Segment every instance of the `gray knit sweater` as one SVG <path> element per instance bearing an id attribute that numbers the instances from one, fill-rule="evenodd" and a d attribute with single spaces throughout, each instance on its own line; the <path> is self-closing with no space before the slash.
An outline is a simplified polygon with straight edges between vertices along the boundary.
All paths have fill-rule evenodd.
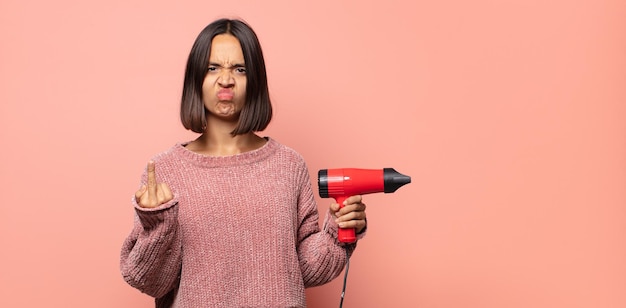
<path id="1" fill-rule="evenodd" d="M 141 208 L 132 200 L 136 211 L 134 228 L 123 245 L 121 255 L 121 271 L 124 278 L 130 285 L 156 298 L 156 307 L 306 307 L 304 287 L 320 285 L 328 282 L 340 274 L 346 262 L 346 249 L 350 254 L 356 245 L 343 245 L 336 240 L 337 225 L 327 213 L 323 228 L 319 228 L 319 217 L 306 164 L 297 152 L 269 138 L 267 143 L 257 150 L 227 157 L 214 157 L 197 154 L 185 148 L 186 143 L 178 144 L 155 157 L 157 181 L 167 183 L 174 194 L 174 200 L 153 209 Z M 146 184 L 145 171 L 141 183 Z"/>

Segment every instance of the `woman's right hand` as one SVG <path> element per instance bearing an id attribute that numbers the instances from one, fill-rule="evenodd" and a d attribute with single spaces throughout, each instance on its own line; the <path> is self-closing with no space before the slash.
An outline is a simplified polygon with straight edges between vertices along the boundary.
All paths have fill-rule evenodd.
<path id="1" fill-rule="evenodd" d="M 152 208 L 157 207 L 163 204 L 168 202 L 173 199 L 173 195 L 170 189 L 167 184 L 163 183 L 156 183 L 155 168 L 155 163 L 152 161 L 150 161 L 147 166 L 147 185 L 143 185 L 135 194 L 136 201 L 139 206 L 143 208 Z"/>

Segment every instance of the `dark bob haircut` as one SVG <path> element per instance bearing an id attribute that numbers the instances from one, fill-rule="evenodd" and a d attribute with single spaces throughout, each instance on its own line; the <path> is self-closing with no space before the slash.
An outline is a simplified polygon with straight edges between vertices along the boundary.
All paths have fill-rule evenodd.
<path id="1" fill-rule="evenodd" d="M 202 30 L 196 39 L 190 52 L 186 67 L 180 113 L 182 123 L 184 127 L 197 133 L 204 133 L 206 126 L 206 110 L 202 96 L 202 87 L 204 79 L 207 73 L 212 40 L 216 36 L 222 34 L 231 34 L 239 40 L 244 57 L 247 82 L 245 104 L 240 113 L 237 127 L 231 132 L 232 136 L 245 134 L 251 132 L 264 130 L 272 119 L 272 109 L 268 87 L 265 63 L 260 44 L 256 35 L 252 28 L 243 21 L 227 19 L 219 19 L 210 24 Z"/>

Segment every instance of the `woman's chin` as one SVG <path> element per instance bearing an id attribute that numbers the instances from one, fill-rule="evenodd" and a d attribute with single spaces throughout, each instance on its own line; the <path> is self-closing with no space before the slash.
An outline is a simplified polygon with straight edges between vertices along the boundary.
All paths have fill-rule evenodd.
<path id="1" fill-rule="evenodd" d="M 231 122 L 235 122 L 238 121 L 239 115 L 239 113 L 234 110 L 217 110 L 211 113 L 213 117 L 219 119 L 223 121 Z"/>

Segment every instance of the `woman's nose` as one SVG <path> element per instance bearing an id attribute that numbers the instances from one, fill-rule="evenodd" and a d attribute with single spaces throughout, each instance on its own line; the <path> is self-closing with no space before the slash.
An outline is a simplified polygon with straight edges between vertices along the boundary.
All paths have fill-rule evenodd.
<path id="1" fill-rule="evenodd" d="M 230 70 L 223 70 L 218 79 L 218 82 L 220 86 L 225 87 L 230 87 L 230 86 L 234 85 L 234 79 Z"/>

